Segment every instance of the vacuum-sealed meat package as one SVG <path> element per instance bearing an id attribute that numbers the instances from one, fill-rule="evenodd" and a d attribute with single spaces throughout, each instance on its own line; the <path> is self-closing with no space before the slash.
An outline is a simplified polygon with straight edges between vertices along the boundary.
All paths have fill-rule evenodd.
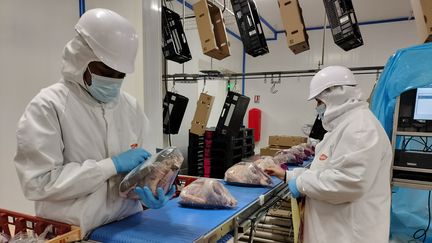
<path id="1" fill-rule="evenodd" d="M 144 163 L 137 167 L 127 174 L 120 184 L 120 196 L 123 197 L 133 199 L 140 199 L 133 189 L 137 186 L 143 187 L 147 185 L 156 197 L 157 195 L 157 188 L 159 187 L 163 188 L 165 193 L 167 193 L 172 185 L 180 169 L 184 159 L 179 149 L 173 147 L 169 147 L 165 149 L 147 159 Z"/>
<path id="2" fill-rule="evenodd" d="M 270 176 L 269 176 L 261 169 L 255 164 L 246 162 L 241 162 L 234 165 L 228 169 L 225 173 L 225 182 L 233 184 L 251 185 L 272 186 L 272 180 Z"/>
<path id="3" fill-rule="evenodd" d="M 276 163 L 271 156 L 261 156 L 261 158 L 257 160 L 256 159 L 253 163 L 257 165 L 260 169 L 264 170 L 269 167 L 274 166 L 280 165 Z"/>
<path id="4" fill-rule="evenodd" d="M 225 208 L 233 208 L 237 206 L 237 201 L 224 186 L 220 181 L 216 179 L 206 178 L 199 178 L 181 190 L 179 204 L 186 207 L 194 207 L 214 209 Z"/>

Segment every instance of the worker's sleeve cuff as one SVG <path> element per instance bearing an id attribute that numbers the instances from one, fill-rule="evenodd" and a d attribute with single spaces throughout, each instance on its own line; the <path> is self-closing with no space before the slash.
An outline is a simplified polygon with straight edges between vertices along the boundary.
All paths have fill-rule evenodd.
<path id="1" fill-rule="evenodd" d="M 297 176 L 296 182 L 297 188 L 299 192 L 303 195 L 305 195 L 306 191 L 304 187 L 303 181 L 301 176 L 299 176 L 298 178 Z"/>
<path id="2" fill-rule="evenodd" d="M 286 170 L 285 175 L 285 183 L 287 183 L 291 180 L 289 179 L 292 179 L 294 175 L 293 171 L 290 171 Z"/>
<path id="3" fill-rule="evenodd" d="M 107 158 L 97 162 L 98 165 L 102 170 L 104 174 L 107 179 L 117 174 L 117 171 L 113 162 L 111 158 Z"/>

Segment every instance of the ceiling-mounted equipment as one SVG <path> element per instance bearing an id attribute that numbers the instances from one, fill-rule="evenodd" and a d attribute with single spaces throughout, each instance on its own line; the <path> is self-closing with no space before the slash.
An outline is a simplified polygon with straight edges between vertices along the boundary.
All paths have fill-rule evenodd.
<path id="1" fill-rule="evenodd" d="M 216 132 L 220 134 L 236 136 L 239 132 L 250 100 L 250 98 L 234 92 L 229 91 L 226 98 L 221 114 L 216 127 Z"/>
<path id="2" fill-rule="evenodd" d="M 304 51 L 309 50 L 308 36 L 305 29 L 304 20 L 302 14 L 302 10 L 299 4 L 298 0 L 278 0 L 279 7 L 287 41 L 289 47 L 295 55 Z"/>
<path id="3" fill-rule="evenodd" d="M 168 8 L 162 5 L 162 50 L 164 55 L 166 59 L 179 63 L 183 63 L 188 61 L 192 59 L 191 54 L 184 31 L 181 21 L 180 15 L 179 15 Z"/>
<path id="4" fill-rule="evenodd" d="M 204 54 L 213 58 L 220 60 L 230 56 L 229 43 L 225 27 L 225 21 L 222 13 L 220 9 L 213 3 L 209 1 L 205 0 L 201 0 L 193 5 L 193 9 L 196 17 L 196 20 L 202 48 Z"/>
<path id="5" fill-rule="evenodd" d="M 418 34 L 422 42 L 426 43 L 427 42 L 431 42 L 432 40 L 432 1 L 428 0 L 411 0 L 411 5 L 415 19 L 416 24 L 417 28 Z"/>
<path id="6" fill-rule="evenodd" d="M 348 51 L 363 45 L 363 40 L 360 31 L 357 19 L 354 10 L 353 5 L 351 0 L 324 0 L 324 5 L 331 29 L 333 37 L 335 43 L 343 49 L 343 50 Z"/>
<path id="7" fill-rule="evenodd" d="M 179 94 L 171 92 L 167 92 L 164 98 L 163 103 L 163 132 L 166 134 L 178 134 L 181 124 L 188 102 L 188 98 Z"/>
<path id="8" fill-rule="evenodd" d="M 254 57 L 261 55 L 267 54 L 269 51 L 258 13 L 256 5 L 254 0 L 231 0 L 231 2 L 236 20 L 241 37 L 246 53 Z"/>

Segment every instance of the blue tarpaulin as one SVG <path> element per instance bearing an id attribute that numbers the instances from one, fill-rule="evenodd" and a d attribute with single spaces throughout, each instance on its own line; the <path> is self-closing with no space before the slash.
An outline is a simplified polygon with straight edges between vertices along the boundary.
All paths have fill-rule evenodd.
<path id="1" fill-rule="evenodd" d="M 394 55 L 390 57 L 376 85 L 371 101 L 371 110 L 375 114 L 382 124 L 389 137 L 391 137 L 393 126 L 393 116 L 397 97 L 405 91 L 432 84 L 432 43 L 429 43 L 398 50 Z M 391 232 L 392 235 L 402 234 L 411 236 L 419 229 L 425 229 L 428 224 L 428 191 L 394 187 L 392 197 Z M 424 242 L 432 242 L 432 230 L 428 230 L 428 239 Z"/>

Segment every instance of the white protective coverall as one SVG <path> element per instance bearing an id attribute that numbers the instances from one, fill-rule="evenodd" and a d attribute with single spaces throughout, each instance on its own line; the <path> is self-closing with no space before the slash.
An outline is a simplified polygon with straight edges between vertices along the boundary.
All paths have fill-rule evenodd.
<path id="1" fill-rule="evenodd" d="M 357 86 L 336 86 L 322 92 L 317 98 L 323 101 L 327 107 L 322 122 L 324 128 L 328 131 L 321 142 L 316 147 L 316 154 L 310 169 L 300 169 L 292 172 L 297 178 L 297 186 L 300 192 L 306 196 L 305 213 L 303 238 L 305 243 L 389 243 L 391 193 L 390 180 L 390 174 L 392 155 L 390 142 L 385 132 L 379 122 L 368 108 L 368 103 L 361 100 L 361 92 Z"/>
<path id="2" fill-rule="evenodd" d="M 79 34 L 66 45 L 63 56 L 62 78 L 59 82 L 41 90 L 28 105 L 18 124 L 17 137 L 18 147 L 15 159 L 17 171 L 25 197 L 35 201 L 36 215 L 42 217 L 81 226 L 82 235 L 103 224 L 118 220 L 142 210 L 140 201 L 120 198 L 117 193 L 121 176 L 116 174 L 116 169 L 110 157 L 128 150 L 136 143 L 151 153 L 155 153 L 155 146 L 151 142 L 152 138 L 147 119 L 134 98 L 122 91 L 111 103 L 98 103 L 86 90 L 83 82 L 83 74 L 91 61 L 99 61 Z"/>

